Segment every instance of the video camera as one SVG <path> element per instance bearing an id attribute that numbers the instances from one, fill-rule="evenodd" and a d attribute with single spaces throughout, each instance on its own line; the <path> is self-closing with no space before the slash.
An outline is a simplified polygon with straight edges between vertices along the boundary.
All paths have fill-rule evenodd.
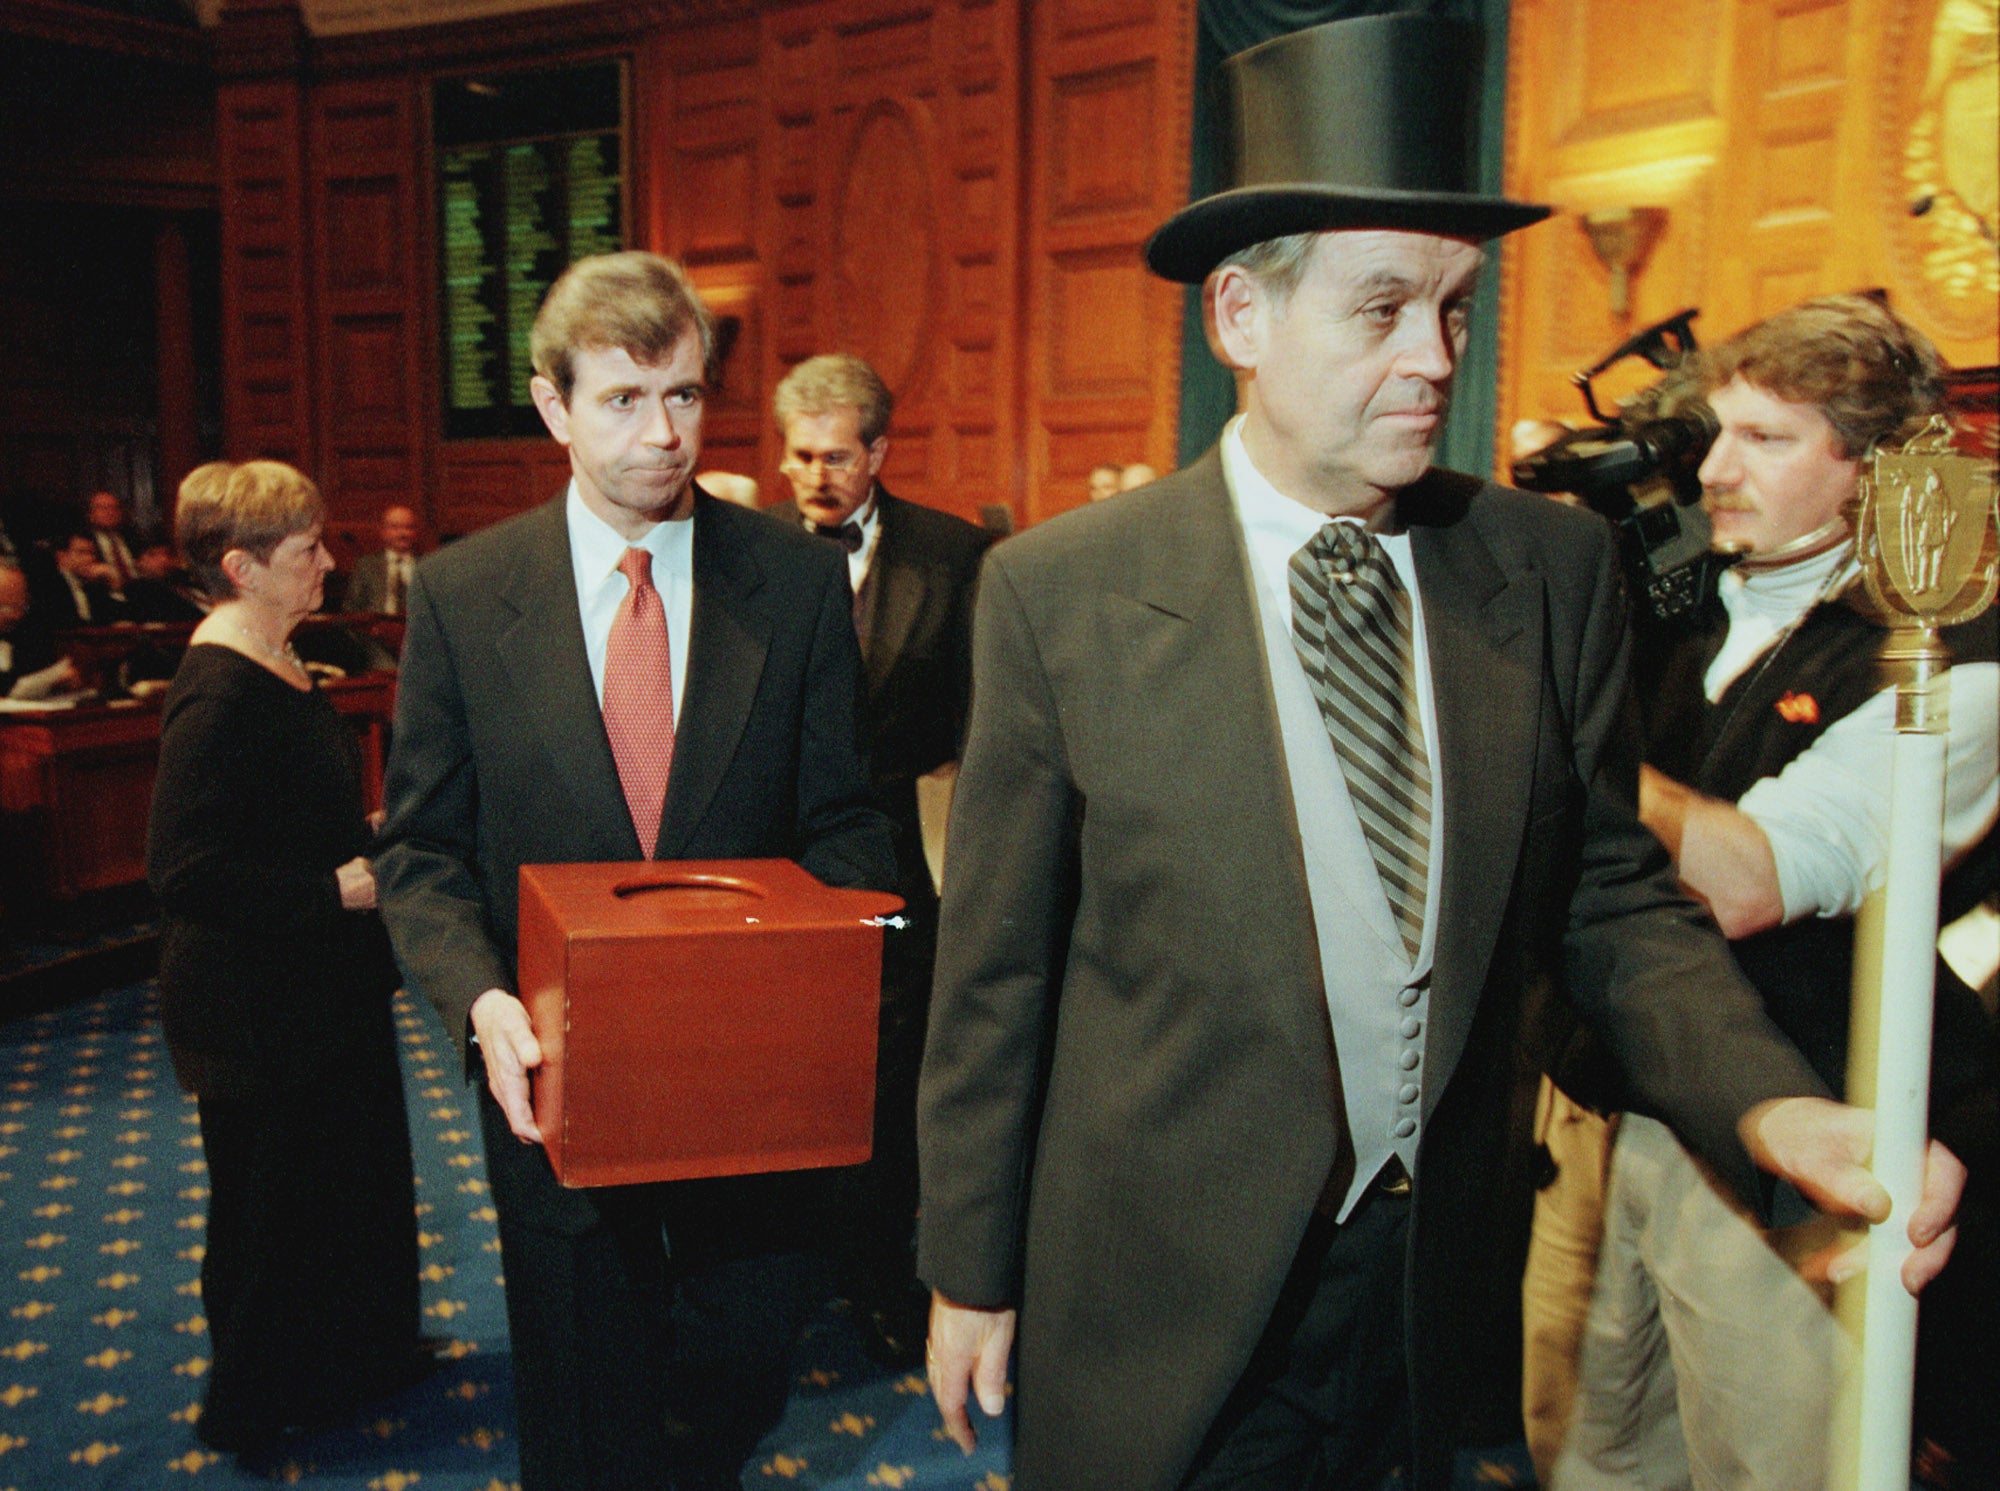
<path id="1" fill-rule="evenodd" d="M 1698 470 L 1720 428 L 1703 396 L 1692 356 L 1697 347 L 1690 323 L 1700 313 L 1691 307 L 1638 333 L 1593 366 L 1572 376 L 1597 426 L 1573 431 L 1511 466 L 1514 485 L 1530 491 L 1571 493 L 1615 525 L 1629 581 L 1641 605 L 1655 621 L 1673 622 L 1691 615 L 1705 602 L 1716 574 L 1733 560 L 1710 552 L 1712 525 L 1700 505 Z M 1611 417 L 1600 411 L 1591 381 L 1626 358 L 1637 356 L 1665 374 L 1655 383 L 1619 404 Z"/>

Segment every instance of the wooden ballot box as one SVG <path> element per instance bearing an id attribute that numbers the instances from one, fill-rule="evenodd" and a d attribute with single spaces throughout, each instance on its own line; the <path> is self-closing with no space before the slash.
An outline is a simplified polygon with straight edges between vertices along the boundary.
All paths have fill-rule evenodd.
<path id="1" fill-rule="evenodd" d="M 535 1116 L 556 1176 L 572 1188 L 854 1164 L 868 1159 L 871 1147 L 882 929 L 879 919 L 902 907 L 894 895 L 828 887 L 788 860 L 526 865 L 520 869 L 519 986 L 545 1057 L 533 1080 Z"/>

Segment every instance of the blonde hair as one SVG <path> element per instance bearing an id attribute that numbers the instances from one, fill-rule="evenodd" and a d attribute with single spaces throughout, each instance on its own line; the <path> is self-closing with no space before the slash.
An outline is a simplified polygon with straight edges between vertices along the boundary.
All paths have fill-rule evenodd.
<path id="1" fill-rule="evenodd" d="M 678 262 L 642 250 L 586 257 L 573 263 L 550 289 L 538 313 L 531 333 L 530 352 L 535 372 L 552 382 L 566 405 L 574 388 L 576 354 L 591 350 L 623 350 L 640 363 L 663 363 L 691 329 L 698 338 L 704 377 L 712 377 L 716 353 L 714 321 Z"/>
<path id="2" fill-rule="evenodd" d="M 176 500 L 175 538 L 183 562 L 206 594 L 217 600 L 233 599 L 237 590 L 222 568 L 222 559 L 230 550 L 240 550 L 264 564 L 278 545 L 291 536 L 308 530 L 324 521 L 324 504 L 316 485 L 295 467 L 271 459 L 239 463 L 214 461 L 195 468 L 181 483 Z"/>

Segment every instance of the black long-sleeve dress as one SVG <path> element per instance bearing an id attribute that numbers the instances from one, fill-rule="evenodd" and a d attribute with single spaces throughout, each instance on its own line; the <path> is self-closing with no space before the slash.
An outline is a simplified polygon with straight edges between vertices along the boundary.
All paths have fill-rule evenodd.
<path id="1" fill-rule="evenodd" d="M 190 647 L 165 700 L 160 762 L 148 837 L 148 880 L 166 911 L 159 985 L 163 1025 L 181 1083 L 197 1096 L 211 1194 L 201 1288 L 214 1354 L 198 1433 L 217 1448 L 252 1448 L 286 1427 L 323 1421 L 409 1380 L 418 1336 L 419 1284 L 411 1156 L 391 1009 L 396 970 L 378 917 L 342 910 L 335 869 L 368 848 L 357 750 L 350 730 L 319 691 L 301 692 L 243 655 L 217 645 Z"/>

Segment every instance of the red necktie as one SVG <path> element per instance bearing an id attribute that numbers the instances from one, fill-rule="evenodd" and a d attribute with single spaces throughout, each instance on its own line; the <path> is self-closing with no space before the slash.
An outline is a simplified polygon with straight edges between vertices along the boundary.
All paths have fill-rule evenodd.
<path id="1" fill-rule="evenodd" d="M 651 556 L 645 549 L 627 548 L 617 567 L 631 582 L 611 625 L 606 653 L 602 714 L 631 818 L 644 855 L 651 859 L 658 837 L 673 752 L 674 728 L 670 645 L 662 600 L 650 578 Z"/>

